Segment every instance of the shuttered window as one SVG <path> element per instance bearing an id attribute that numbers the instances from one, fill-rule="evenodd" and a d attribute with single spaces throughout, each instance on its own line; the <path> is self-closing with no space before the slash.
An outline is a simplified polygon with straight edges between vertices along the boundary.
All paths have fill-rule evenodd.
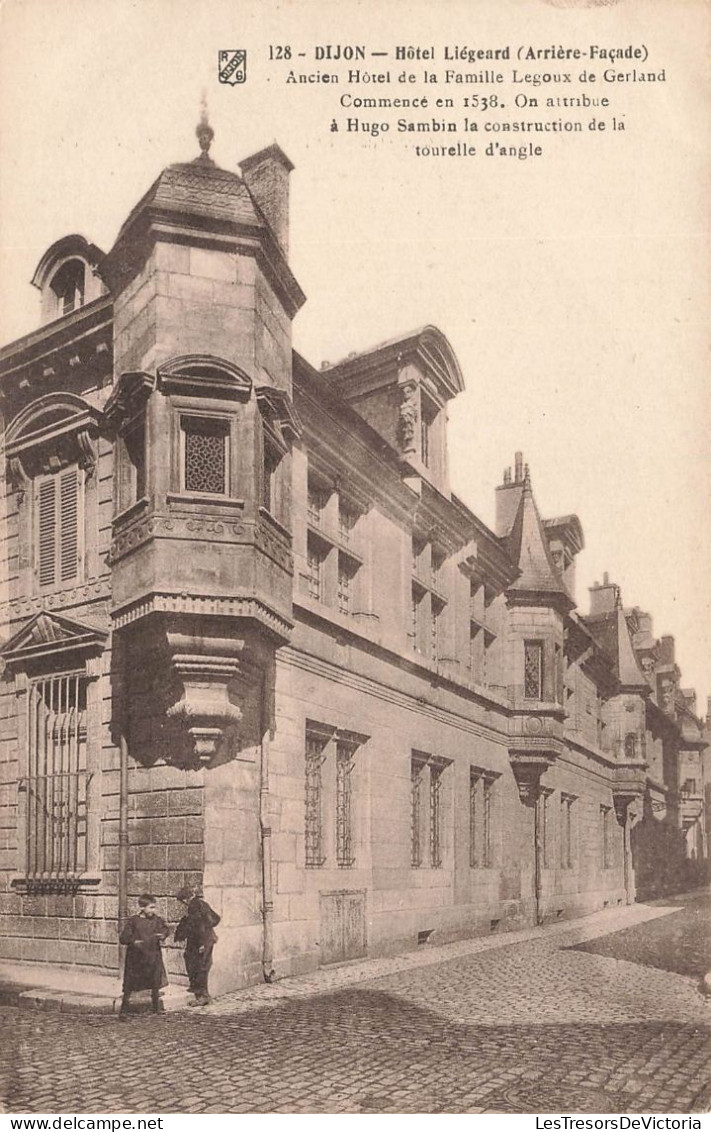
<path id="1" fill-rule="evenodd" d="M 80 541 L 80 487 L 78 470 L 75 466 L 53 476 L 43 478 L 38 482 L 37 497 L 37 566 L 40 588 L 76 580 L 79 573 Z"/>

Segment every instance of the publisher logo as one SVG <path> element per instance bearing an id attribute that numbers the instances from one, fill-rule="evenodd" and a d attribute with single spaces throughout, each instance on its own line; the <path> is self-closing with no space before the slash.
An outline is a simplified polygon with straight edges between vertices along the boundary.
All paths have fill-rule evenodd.
<path id="1" fill-rule="evenodd" d="M 234 50 L 221 50 L 218 54 L 218 76 L 220 82 L 232 85 L 243 84 L 246 80 L 246 50 L 236 49 Z"/>

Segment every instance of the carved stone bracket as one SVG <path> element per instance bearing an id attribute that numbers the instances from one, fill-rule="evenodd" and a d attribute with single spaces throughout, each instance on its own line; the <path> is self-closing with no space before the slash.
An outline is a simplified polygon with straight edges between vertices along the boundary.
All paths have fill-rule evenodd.
<path id="1" fill-rule="evenodd" d="M 411 379 L 399 383 L 400 400 L 398 430 L 402 454 L 415 453 L 417 446 L 416 437 L 420 411 L 419 406 L 419 391 L 417 382 Z"/>
<path id="2" fill-rule="evenodd" d="M 538 798 L 541 791 L 541 777 L 554 762 L 556 757 L 554 752 L 546 751 L 524 751 L 510 750 L 509 755 L 511 767 L 514 774 L 522 803 L 528 806 L 534 805 Z"/>
<path id="3" fill-rule="evenodd" d="M 8 478 L 12 489 L 16 494 L 18 507 L 23 504 L 26 492 L 31 482 L 23 467 L 22 462 L 19 458 L 15 457 L 8 460 Z"/>
<path id="4" fill-rule="evenodd" d="M 173 669 L 183 682 L 184 688 L 182 698 L 167 709 L 167 717 L 183 725 L 192 742 L 192 752 L 197 762 L 202 765 L 208 765 L 216 755 L 228 729 L 242 720 L 242 710 L 229 699 L 228 685 L 239 673 L 239 662 L 232 658 L 183 654 L 176 654 L 172 661 Z"/>

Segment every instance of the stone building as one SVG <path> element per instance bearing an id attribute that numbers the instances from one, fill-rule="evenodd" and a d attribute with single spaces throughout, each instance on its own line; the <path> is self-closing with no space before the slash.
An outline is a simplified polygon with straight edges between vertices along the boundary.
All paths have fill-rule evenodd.
<path id="1" fill-rule="evenodd" d="M 577 915 L 683 885 L 707 857 L 698 765 L 705 745 L 691 692 L 681 691 L 671 638 L 653 639 L 649 616 L 623 607 L 618 588 L 607 581 L 593 589 L 589 615 L 577 611 L 573 576 L 584 533 L 576 515 L 541 520 L 521 455 L 498 489 L 496 531 L 489 530 L 449 489 L 446 410 L 465 383 L 457 360 L 443 333 L 429 326 L 318 371 L 291 349 L 291 323 L 305 299 L 288 263 L 288 159 L 275 144 L 241 163 L 240 175 L 218 168 L 209 157 L 210 129 L 202 126 L 200 158 L 165 169 L 130 214 L 108 254 L 74 234 L 47 250 L 32 281 L 42 294 L 43 326 L 2 350 L 5 605 L 0 710 L 0 955 L 5 961 L 118 971 L 117 922 L 145 889 L 155 893 L 168 920 L 179 917 L 173 893 L 185 883 L 199 884 L 222 917 L 214 985 L 220 991 L 342 960 Z"/>

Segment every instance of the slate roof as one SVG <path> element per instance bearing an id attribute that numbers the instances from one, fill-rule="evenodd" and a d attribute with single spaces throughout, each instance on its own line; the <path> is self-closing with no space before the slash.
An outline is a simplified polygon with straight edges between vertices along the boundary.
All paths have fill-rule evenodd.
<path id="1" fill-rule="evenodd" d="M 518 507 L 511 530 L 506 538 L 507 551 L 522 573 L 509 587 L 509 591 L 546 594 L 557 599 L 564 599 L 569 608 L 573 605 L 562 579 L 553 562 L 531 487 L 530 476 L 526 474 Z"/>
<path id="2" fill-rule="evenodd" d="M 244 224 L 263 229 L 270 227 L 241 177 L 235 173 L 221 168 L 211 161 L 199 158 L 193 162 L 174 164 L 164 169 L 131 212 L 122 227 L 120 235 L 132 224 L 137 215 L 152 208 L 231 223 Z"/>
<path id="3" fill-rule="evenodd" d="M 640 667 L 635 654 L 629 629 L 623 607 L 620 601 L 615 609 L 592 617 L 588 616 L 584 620 L 602 646 L 614 662 L 615 673 L 621 685 L 629 689 L 636 689 L 645 694 L 650 692 L 650 685 Z"/>

